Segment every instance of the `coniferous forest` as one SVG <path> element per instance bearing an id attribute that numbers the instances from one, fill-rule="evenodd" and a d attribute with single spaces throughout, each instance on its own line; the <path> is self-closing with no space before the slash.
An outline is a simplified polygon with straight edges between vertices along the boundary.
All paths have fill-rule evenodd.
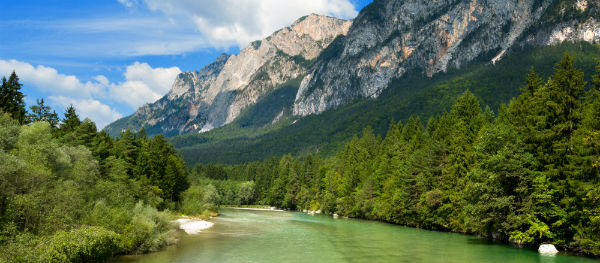
<path id="1" fill-rule="evenodd" d="M 382 221 L 421 228 L 474 234 L 523 246 L 535 246 L 545 242 L 550 242 L 562 248 L 588 255 L 600 256 L 600 63 L 592 82 L 586 83 L 583 72 L 573 66 L 573 59 L 567 55 L 555 66 L 553 75 L 544 81 L 531 68 L 520 96 L 501 106 L 497 113 L 481 105 L 477 97 L 467 91 L 455 103 L 449 112 L 424 120 L 412 116 L 406 123 L 392 122 L 384 138 L 378 137 L 369 126 L 361 134 L 353 137 L 335 156 L 321 157 L 317 154 L 299 157 L 289 155 L 240 165 L 198 164 L 190 172 L 191 181 L 216 186 L 224 205 L 238 199 L 237 204 L 260 204 L 292 209 L 309 209 L 351 217 Z M 253 182 L 252 198 L 240 199 L 234 195 L 243 183 Z"/>

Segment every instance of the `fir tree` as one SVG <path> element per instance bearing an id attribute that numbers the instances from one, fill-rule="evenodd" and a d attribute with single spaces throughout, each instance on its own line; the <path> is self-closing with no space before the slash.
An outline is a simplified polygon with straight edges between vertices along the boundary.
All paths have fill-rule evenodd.
<path id="1" fill-rule="evenodd" d="M 63 122 L 60 127 L 63 133 L 73 132 L 81 123 L 80 119 L 79 118 L 73 105 L 69 105 L 65 111 L 64 116 Z"/>
<path id="2" fill-rule="evenodd" d="M 24 95 L 20 90 L 23 85 L 19 83 L 19 79 L 14 70 L 7 81 L 5 77 L 2 78 L 2 84 L 0 88 L 0 110 L 5 112 L 11 114 L 12 118 L 16 120 L 21 124 L 23 124 L 27 122 L 25 105 L 24 100 Z"/>

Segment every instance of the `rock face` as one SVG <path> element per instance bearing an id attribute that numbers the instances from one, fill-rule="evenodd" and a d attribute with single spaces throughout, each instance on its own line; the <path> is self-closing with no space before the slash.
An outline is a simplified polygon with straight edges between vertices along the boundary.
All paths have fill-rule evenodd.
<path id="1" fill-rule="evenodd" d="M 547 45 L 569 40 L 583 40 L 591 42 L 600 42 L 600 22 L 593 17 L 598 17 L 598 2 L 583 0 L 572 1 L 550 0 L 442 0 L 432 1 L 410 0 L 375 1 L 359 14 L 346 36 L 335 41 L 315 64 L 315 70 L 306 75 L 302 82 L 293 107 L 293 114 L 301 116 L 319 113 L 350 102 L 356 97 L 373 98 L 378 97 L 394 78 L 399 78 L 408 72 L 430 76 L 451 67 L 459 67 L 475 59 L 488 56 L 494 62 L 516 45 L 530 44 Z M 570 18 L 570 11 L 582 17 L 590 17 L 582 22 Z M 538 28 L 542 21 L 547 21 L 545 28 Z"/>
<path id="2" fill-rule="evenodd" d="M 137 130 L 144 126 L 148 134 L 156 134 L 175 135 L 209 130 L 229 123 L 237 117 L 244 108 L 255 103 L 263 95 L 277 88 L 287 81 L 304 75 L 307 70 L 308 61 L 315 59 L 337 36 L 346 34 L 352 22 L 313 14 L 301 18 L 288 27 L 281 29 L 265 39 L 253 42 L 237 55 L 222 55 L 213 63 L 198 71 L 181 73 L 176 79 L 170 92 L 155 103 L 145 105 L 132 115 L 115 122 L 105 128 L 110 134 L 117 134 L 127 128 Z"/>
<path id="3" fill-rule="evenodd" d="M 117 134 L 127 127 L 136 130 L 144 126 L 148 134 L 162 133 L 168 136 L 205 131 L 230 123 L 247 107 L 254 104 L 266 94 L 279 88 L 292 79 L 302 79 L 291 109 L 284 105 L 270 123 L 289 117 L 290 112 L 299 117 L 323 112 L 351 102 L 356 98 L 377 98 L 392 80 L 410 74 L 430 76 L 453 67 L 458 68 L 474 60 L 487 60 L 494 63 L 513 49 L 531 45 L 551 45 L 566 41 L 586 41 L 600 44 L 600 1 L 581 0 L 376 0 L 360 12 L 354 22 L 318 15 L 309 15 L 259 41 L 255 41 L 237 55 L 224 55 L 200 71 L 183 73 L 178 76 L 169 94 L 153 104 L 144 105 L 134 114 L 107 126 L 106 130 L 112 134 Z"/>

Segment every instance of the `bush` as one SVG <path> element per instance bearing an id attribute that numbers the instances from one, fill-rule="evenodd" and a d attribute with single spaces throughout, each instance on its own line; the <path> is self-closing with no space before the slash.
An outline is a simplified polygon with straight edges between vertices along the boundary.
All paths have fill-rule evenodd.
<path id="1" fill-rule="evenodd" d="M 79 262 L 102 261 L 106 260 L 112 257 L 114 252 L 117 248 L 117 239 L 118 235 L 114 232 L 101 227 L 88 227 L 86 226 L 69 232 L 63 231 L 58 232 L 50 238 L 49 242 L 44 247 L 45 252 L 44 258 L 44 262 Z"/>
<path id="2" fill-rule="evenodd" d="M 132 212 L 133 216 L 130 223 L 125 226 L 119 242 L 120 252 L 127 253 L 140 253 L 154 251 L 166 245 L 168 238 L 173 232 L 171 228 L 170 220 L 171 216 L 166 212 L 160 212 L 154 208 L 143 204 L 142 202 L 137 203 Z"/>
<path id="3" fill-rule="evenodd" d="M 40 242 L 40 238 L 30 233 L 19 233 L 16 225 L 12 222 L 0 227 L 0 263 L 11 262 L 29 262 L 27 263 L 36 262 L 43 262 L 36 247 Z"/>

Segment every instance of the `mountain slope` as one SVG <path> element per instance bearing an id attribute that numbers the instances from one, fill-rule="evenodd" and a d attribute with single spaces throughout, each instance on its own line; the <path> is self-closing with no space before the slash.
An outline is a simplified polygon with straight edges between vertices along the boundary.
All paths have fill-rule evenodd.
<path id="1" fill-rule="evenodd" d="M 144 105 L 132 115 L 119 120 L 107 126 L 105 130 L 113 135 L 117 135 L 125 129 L 139 130 L 143 125 L 149 135 L 161 133 L 168 136 L 209 130 L 229 123 L 237 117 L 243 109 L 255 103 L 259 98 L 287 81 L 304 75 L 311 61 L 339 35 L 345 34 L 352 22 L 335 18 L 313 14 L 299 19 L 290 26 L 280 30 L 265 39 L 253 42 L 237 55 L 222 55 L 213 63 L 198 71 L 181 73 L 176 79 L 170 92 L 155 103 Z"/>
<path id="2" fill-rule="evenodd" d="M 490 60 L 497 61 L 513 47 L 528 44 L 544 45 L 561 43 L 566 40 L 577 41 L 600 42 L 600 22 L 596 18 L 600 17 L 598 1 L 576 0 L 504 0 L 500 1 L 480 0 L 456 0 L 422 1 L 418 0 L 394 1 L 376 0 L 363 10 L 355 20 L 347 35 L 336 40 L 326 51 L 327 56 L 321 57 L 315 64 L 316 70 L 306 75 L 302 82 L 293 107 L 294 115 L 303 116 L 319 113 L 349 103 L 355 98 L 376 98 L 395 79 L 409 73 L 421 72 L 429 76 L 454 68 L 460 68 L 479 56 L 488 56 Z"/>
<path id="3" fill-rule="evenodd" d="M 285 94 L 269 93 L 257 104 L 249 108 L 236 120 L 228 125 L 206 133 L 177 136 L 169 139 L 182 154 L 187 163 L 242 163 L 250 161 L 262 160 L 271 156 L 280 156 L 286 154 L 301 155 L 312 152 L 326 156 L 336 151 L 340 145 L 368 125 L 372 126 L 377 134 L 384 135 L 388 128 L 391 120 L 404 121 L 411 115 L 419 116 L 425 123 L 429 117 L 449 109 L 457 97 L 468 89 L 482 100 L 481 105 L 489 105 L 496 113 L 500 104 L 505 103 L 518 94 L 525 83 L 525 78 L 532 65 L 541 76 L 548 77 L 551 73 L 553 67 L 567 51 L 575 58 L 577 67 L 583 69 L 587 78 L 591 77 L 595 69 L 595 64 L 600 55 L 600 46 L 581 42 L 542 47 L 529 47 L 511 52 L 495 64 L 490 64 L 486 58 L 482 58 L 459 69 L 453 69 L 436 75 L 431 78 L 424 78 L 420 75 L 406 75 L 398 79 L 393 80 L 389 87 L 378 98 L 356 99 L 352 103 L 318 114 L 295 119 L 289 119 L 273 124 L 262 122 L 253 123 L 249 120 L 260 120 L 261 114 L 252 114 L 276 102 L 287 101 L 289 106 L 293 104 L 295 87 L 291 86 L 292 91 Z"/>

